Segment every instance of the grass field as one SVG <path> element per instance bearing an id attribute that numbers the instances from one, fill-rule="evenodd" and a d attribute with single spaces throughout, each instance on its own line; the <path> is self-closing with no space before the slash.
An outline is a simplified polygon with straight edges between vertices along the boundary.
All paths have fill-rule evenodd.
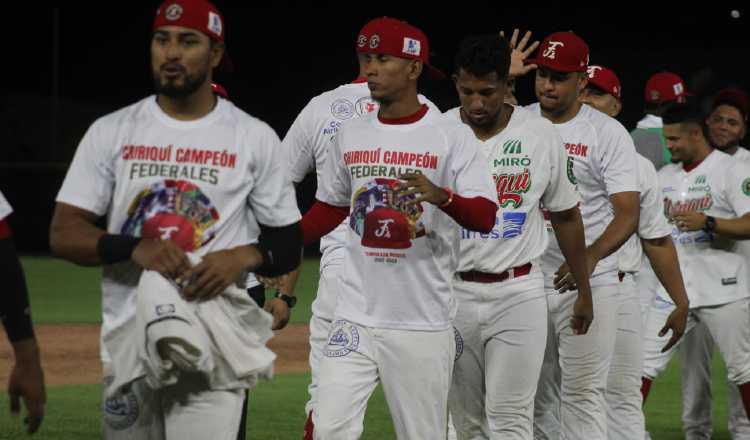
<path id="1" fill-rule="evenodd" d="M 82 268 L 47 258 L 24 258 L 23 262 L 30 288 L 35 324 L 73 323 L 93 323 L 101 321 L 98 269 Z M 278 375 L 273 381 L 264 383 L 251 392 L 248 422 L 248 440 L 298 440 L 301 436 L 304 419 L 303 411 L 309 374 Z M 58 440 L 99 439 L 99 421 L 100 387 L 96 385 L 52 387 L 48 389 L 49 396 L 44 423 L 41 430 L 32 438 Z M 681 440 L 679 366 L 674 361 L 667 372 L 654 383 L 647 407 L 647 426 L 654 440 Z M 363 439 L 374 440 L 395 439 L 382 392 L 379 388 L 369 404 Z M 725 370 L 720 361 L 715 358 L 713 373 L 715 406 L 714 417 L 714 440 L 729 440 L 726 425 L 726 399 Z M 294 311 L 292 322 L 305 323 L 309 318 L 309 310 L 317 285 L 317 261 L 311 260 L 305 262 L 298 292 L 301 301 Z M 0 392 L 0 439 L 20 439 L 28 437 L 22 433 L 20 420 L 12 419 L 8 414 L 7 396 Z"/>

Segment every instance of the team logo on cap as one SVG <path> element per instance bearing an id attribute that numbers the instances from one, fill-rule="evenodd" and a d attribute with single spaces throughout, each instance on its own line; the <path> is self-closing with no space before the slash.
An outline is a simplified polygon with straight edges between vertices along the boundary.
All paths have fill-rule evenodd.
<path id="1" fill-rule="evenodd" d="M 675 95 L 681 95 L 684 91 L 683 84 L 681 83 L 677 83 L 673 85 L 673 88 Z"/>
<path id="2" fill-rule="evenodd" d="M 222 34 L 223 27 L 221 17 L 217 14 L 215 12 L 209 11 L 208 16 L 208 20 L 207 29 L 219 36 Z"/>
<path id="3" fill-rule="evenodd" d="M 656 101 L 660 99 L 660 95 L 659 91 L 655 90 L 651 90 L 650 93 L 651 99 L 654 101 Z"/>
<path id="4" fill-rule="evenodd" d="M 403 47 L 402 52 L 409 55 L 416 56 L 420 56 L 421 50 L 421 42 L 418 40 L 406 37 L 405 36 L 403 43 Z"/>
<path id="5" fill-rule="evenodd" d="M 366 35 L 362 34 L 360 34 L 357 41 L 357 46 L 361 48 L 362 48 L 366 45 L 368 40 Z"/>
<path id="6" fill-rule="evenodd" d="M 558 46 L 560 47 L 564 47 L 564 43 L 562 42 L 554 41 L 550 41 L 546 44 L 548 44 L 543 53 L 542 56 L 551 59 L 555 59 L 556 57 L 556 50 Z"/>
<path id="7" fill-rule="evenodd" d="M 602 69 L 600 66 L 591 65 L 593 66 L 589 66 L 587 70 L 588 76 L 588 77 L 593 79 L 596 75 L 596 72 Z"/>
<path id="8" fill-rule="evenodd" d="M 171 4 L 165 11 L 165 17 L 167 20 L 174 21 L 178 20 L 182 16 L 183 8 L 178 4 Z"/>
<path id="9" fill-rule="evenodd" d="M 379 35 L 375 34 L 376 35 L 372 35 L 369 42 L 369 47 L 372 49 L 377 49 L 380 43 L 380 39 Z"/>

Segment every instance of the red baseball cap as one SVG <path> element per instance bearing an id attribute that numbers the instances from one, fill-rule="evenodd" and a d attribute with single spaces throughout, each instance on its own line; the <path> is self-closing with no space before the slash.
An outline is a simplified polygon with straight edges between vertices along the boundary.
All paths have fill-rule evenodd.
<path id="1" fill-rule="evenodd" d="M 621 83 L 614 71 L 605 67 L 597 65 L 590 65 L 587 70 L 589 84 L 594 86 L 613 96 L 619 100 L 621 99 Z"/>
<path id="2" fill-rule="evenodd" d="M 157 10 L 153 26 L 153 31 L 164 26 L 178 26 L 193 29 L 202 32 L 212 39 L 224 43 L 225 39 L 225 24 L 223 16 L 215 5 L 205 0 L 167 0 L 161 4 Z M 221 62 L 220 67 L 225 70 L 233 70 L 233 64 L 225 49 L 224 55 Z"/>
<path id="3" fill-rule="evenodd" d="M 380 207 L 366 215 L 364 225 L 364 230 L 361 241 L 362 246 L 374 248 L 389 249 L 403 249 L 411 247 L 411 231 L 408 221 L 405 216 L 401 211 L 391 208 Z"/>
<path id="4" fill-rule="evenodd" d="M 660 72 L 650 77 L 645 86 L 645 98 L 646 102 L 655 103 L 663 103 L 676 101 L 680 103 L 684 102 L 689 95 L 684 82 L 681 77 L 671 72 Z"/>
<path id="5" fill-rule="evenodd" d="M 226 99 L 229 99 L 229 96 L 227 90 L 221 85 L 217 83 L 212 82 L 211 85 L 212 91 L 216 94 Z"/>
<path id="6" fill-rule="evenodd" d="M 546 37 L 540 46 L 535 58 L 524 60 L 525 64 L 535 64 L 541 67 L 545 67 L 558 72 L 586 72 L 589 61 L 589 48 L 585 41 L 575 34 L 571 32 L 556 32 Z"/>
<path id="7" fill-rule="evenodd" d="M 422 30 L 404 21 L 387 17 L 372 19 L 360 30 L 356 42 L 356 53 L 367 53 L 384 54 L 406 59 L 422 61 L 429 76 L 435 79 L 445 79 L 445 74 L 429 63 L 429 42 Z"/>
<path id="8" fill-rule="evenodd" d="M 748 113 L 748 96 L 743 90 L 736 88 L 728 88 L 719 91 L 715 97 L 713 103 L 713 109 L 721 105 L 727 105 L 732 106 L 738 109 L 742 115 L 743 119 L 747 119 Z"/>

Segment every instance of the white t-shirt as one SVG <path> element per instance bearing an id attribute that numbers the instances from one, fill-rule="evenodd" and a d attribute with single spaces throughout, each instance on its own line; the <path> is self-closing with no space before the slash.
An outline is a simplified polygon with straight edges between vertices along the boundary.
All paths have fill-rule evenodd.
<path id="1" fill-rule="evenodd" d="M 742 216 L 750 211 L 750 166 L 716 149 L 691 171 L 685 171 L 682 164 L 667 164 L 658 173 L 660 191 L 665 204 L 664 212 L 671 224 L 671 216 L 676 213 L 698 211 L 719 218 L 729 219 Z M 748 289 L 746 259 L 737 251 L 733 240 L 703 231 L 682 232 L 673 224 L 672 236 L 676 247 L 686 289 L 692 308 L 725 304 L 750 296 Z M 661 285 L 656 292 L 661 300 L 669 301 L 666 292 Z"/>
<path id="2" fill-rule="evenodd" d="M 0 194 L 0 220 L 2 220 L 9 216 L 13 211 L 12 207 L 11 206 L 2 193 L 1 191 Z"/>
<path id="3" fill-rule="evenodd" d="M 364 326 L 409 330 L 444 330 L 450 328 L 453 309 L 452 279 L 457 268 L 460 233 L 455 221 L 437 207 L 428 203 L 407 206 L 408 198 L 394 198 L 393 187 L 402 173 L 421 172 L 437 186 L 450 188 L 457 194 L 468 198 L 480 196 L 493 201 L 496 197 L 492 181 L 479 145 L 469 128 L 430 109 L 420 120 L 401 124 L 385 124 L 374 114 L 351 120 L 342 125 L 333 143 L 316 197 L 320 201 L 337 206 L 350 206 L 350 215 L 345 258 L 340 274 L 340 289 L 335 316 Z"/>
<path id="4" fill-rule="evenodd" d="M 215 108 L 202 119 L 191 121 L 175 120 L 163 112 L 156 102 L 155 96 L 151 96 L 95 121 L 81 140 L 56 201 L 72 205 L 101 216 L 107 215 L 107 232 L 142 237 L 169 238 L 201 257 L 209 252 L 257 242 L 260 224 L 276 227 L 292 224 L 301 218 L 281 154 L 280 142 L 274 131 L 263 122 L 245 113 L 226 100 L 218 99 Z M 102 281 L 103 336 L 127 324 L 135 315 L 135 291 L 140 275 L 140 268 L 130 261 L 104 267 Z M 108 361 L 108 352 L 102 346 L 103 361 Z"/>
<path id="5" fill-rule="evenodd" d="M 748 275 L 750 275 L 750 240 L 736 240 L 736 249 L 740 254 L 744 256 L 748 266 Z M 746 164 L 750 165 L 750 152 L 745 148 L 740 146 L 732 157 Z"/>
<path id="6" fill-rule="evenodd" d="M 638 191 L 638 169 L 634 144 L 627 130 L 615 119 L 589 106 L 584 104 L 574 118 L 562 124 L 554 124 L 561 136 L 568 154 L 573 160 L 573 167 L 578 191 L 582 199 L 580 206 L 587 247 L 600 237 L 613 218 L 613 210 L 609 197 L 620 192 Z M 614 252 L 609 256 L 599 261 L 589 283 L 592 287 L 617 284 L 618 252 Z M 546 289 L 553 289 L 554 274 L 564 261 L 563 256 L 553 232 L 551 230 L 550 244 L 542 259 Z M 541 110 L 538 103 L 526 107 L 533 112 L 541 116 Z"/>
<path id="7" fill-rule="evenodd" d="M 537 259 L 544 253 L 548 241 L 544 218 L 540 206 L 540 200 L 550 210 L 556 212 L 573 208 L 581 200 L 575 189 L 575 180 L 572 174 L 568 174 L 568 162 L 572 167 L 572 159 L 568 158 L 559 135 L 550 122 L 520 107 L 515 107 L 507 125 L 502 131 L 486 141 L 479 140 L 496 186 L 496 195 L 499 206 L 495 228 L 488 234 L 471 231 L 461 228 L 461 248 L 459 271 L 477 270 L 482 272 L 497 273 L 531 262 L 538 264 Z M 446 112 L 452 118 L 461 122 L 459 107 Z M 542 277 L 541 270 L 535 270 L 528 277 Z M 543 291 L 533 293 L 544 295 Z"/>
<path id="8" fill-rule="evenodd" d="M 657 174 L 653 163 L 641 155 L 637 154 L 639 170 L 640 213 L 637 233 L 631 236 L 621 248 L 618 265 L 621 272 L 636 272 L 641 268 L 643 255 L 640 238 L 649 239 L 661 238 L 671 234 L 672 228 L 664 216 L 664 203 L 659 191 Z"/>
<path id="9" fill-rule="evenodd" d="M 290 166 L 290 177 L 294 183 L 299 183 L 315 169 L 318 185 L 320 184 L 327 152 L 332 140 L 343 122 L 377 111 L 378 103 L 372 99 L 366 81 L 358 81 L 343 85 L 312 98 L 299 114 L 282 141 L 284 152 Z M 342 249 L 346 235 L 346 220 L 340 226 L 322 238 L 320 243 L 321 257 L 321 268 L 331 264 L 340 264 L 343 257 Z M 419 101 L 428 105 L 432 110 L 440 111 L 433 103 L 420 94 Z"/>

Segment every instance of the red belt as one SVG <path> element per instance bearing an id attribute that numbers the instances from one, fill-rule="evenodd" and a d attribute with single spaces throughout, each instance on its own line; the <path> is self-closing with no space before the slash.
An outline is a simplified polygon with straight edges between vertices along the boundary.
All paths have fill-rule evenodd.
<path id="1" fill-rule="evenodd" d="M 532 266 L 531 262 L 526 264 L 516 267 L 501 273 L 489 273 L 474 271 L 459 272 L 458 275 L 463 281 L 482 283 L 490 283 L 501 282 L 509 279 L 510 278 L 516 278 L 527 275 L 530 273 Z"/>

